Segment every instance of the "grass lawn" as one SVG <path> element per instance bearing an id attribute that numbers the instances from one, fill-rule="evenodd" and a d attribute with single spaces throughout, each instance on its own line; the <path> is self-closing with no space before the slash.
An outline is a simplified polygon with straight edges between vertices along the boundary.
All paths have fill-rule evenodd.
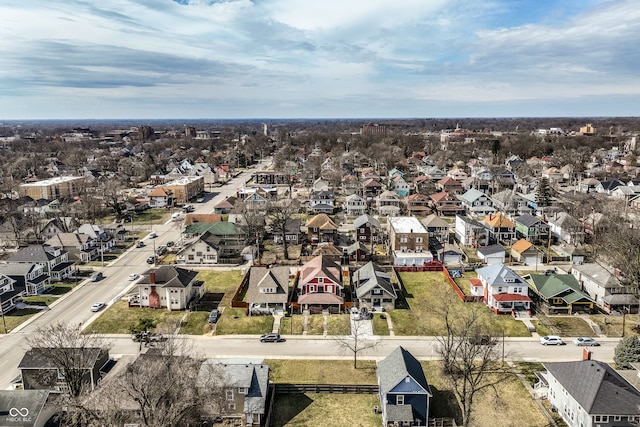
<path id="1" fill-rule="evenodd" d="M 312 314 L 307 317 L 307 326 L 306 330 L 308 335 L 322 335 L 324 332 L 324 316 L 320 314 Z"/>
<path id="2" fill-rule="evenodd" d="M 539 322 L 545 326 L 545 335 L 551 334 L 556 335 L 572 337 L 585 336 L 591 337 L 595 335 L 593 330 L 587 322 L 578 316 L 546 316 L 539 312 L 536 316 Z"/>
<path id="3" fill-rule="evenodd" d="M 118 301 L 107 308 L 101 314 L 87 329 L 88 333 L 94 332 L 99 333 L 130 333 L 130 327 L 137 324 L 141 318 L 146 317 L 153 319 L 156 322 L 157 330 L 162 330 L 164 325 L 176 323 L 185 315 L 185 312 L 179 311 L 170 312 L 165 309 L 133 308 L 129 308 L 126 301 Z"/>
<path id="4" fill-rule="evenodd" d="M 622 337 L 623 316 L 615 316 L 600 314 L 589 315 L 591 320 L 598 324 L 600 327 L 601 331 L 609 337 Z M 638 331 L 633 329 L 638 323 L 638 314 L 631 314 L 625 316 L 624 324 L 625 336 L 638 335 Z"/>
<path id="5" fill-rule="evenodd" d="M 41 311 L 36 309 L 23 309 L 21 310 L 14 310 L 4 315 L 4 324 L 0 326 L 0 333 L 5 333 L 4 325 L 6 324 L 7 331 L 11 331 L 33 316 Z"/>
<path id="6" fill-rule="evenodd" d="M 196 311 L 198 312 L 191 312 L 182 324 L 179 332 L 180 334 L 197 335 L 202 335 L 207 333 L 212 330 L 212 326 L 208 322 L 209 312 Z"/>
<path id="7" fill-rule="evenodd" d="M 55 296 L 39 295 L 35 295 L 33 296 L 26 296 L 21 298 L 24 303 L 31 305 L 38 305 L 49 306 L 60 297 Z"/>
<path id="8" fill-rule="evenodd" d="M 294 360 L 270 359 L 263 362 L 271 367 L 271 381 L 275 383 L 328 384 L 376 384 L 376 365 L 375 361 L 367 360 L 358 360 L 358 369 L 353 369 L 353 360 Z"/>
<path id="9" fill-rule="evenodd" d="M 404 296 L 410 307 L 410 310 L 399 309 L 388 311 L 387 315 L 391 316 L 395 335 L 445 335 L 444 321 L 438 312 L 441 308 L 443 301 L 450 300 L 453 305 L 452 312 L 462 312 L 466 310 L 477 309 L 486 313 L 485 320 L 488 327 L 493 330 L 496 335 L 501 334 L 504 329 L 505 336 L 518 337 L 526 337 L 530 335 L 525 325 L 509 316 L 503 315 L 499 316 L 494 314 L 488 307 L 480 303 L 463 303 L 458 297 L 441 272 L 428 272 L 424 273 L 399 273 L 407 291 Z"/>
<path id="10" fill-rule="evenodd" d="M 382 424 L 381 414 L 373 414 L 373 405 L 379 405 L 378 395 L 351 395 L 329 394 L 279 394 L 275 398 L 270 426 L 277 427 L 341 427 L 345 426 L 376 427 Z"/>
<path id="11" fill-rule="evenodd" d="M 390 334 L 386 317 L 389 314 L 381 314 L 375 313 L 372 320 L 373 331 L 375 335 L 388 335 Z"/>
<path id="12" fill-rule="evenodd" d="M 282 318 L 280 324 L 280 334 L 301 335 L 303 332 L 303 325 L 304 317 L 301 315 L 297 315 L 295 314 L 290 317 Z"/>
<path id="13" fill-rule="evenodd" d="M 333 314 L 329 315 L 327 323 L 327 331 L 328 335 L 351 335 L 351 328 L 349 315 L 339 315 Z"/>
<path id="14" fill-rule="evenodd" d="M 150 225 L 154 223 L 165 223 L 173 212 L 172 210 L 168 209 L 152 208 L 154 209 L 148 209 L 137 215 L 133 217 L 133 221 L 130 225 Z"/>
<path id="15" fill-rule="evenodd" d="M 221 303 L 224 306 L 230 306 L 232 297 L 242 281 L 242 276 L 240 270 L 235 270 L 231 271 L 200 271 L 197 277 L 197 279 L 205 282 L 205 292 L 212 293 L 217 293 L 224 294 Z"/>
<path id="16" fill-rule="evenodd" d="M 273 328 L 273 316 L 247 316 L 245 308 L 238 308 L 226 307 L 223 311 L 217 323 L 216 330 L 216 335 L 251 334 L 263 334 L 271 332 Z"/>

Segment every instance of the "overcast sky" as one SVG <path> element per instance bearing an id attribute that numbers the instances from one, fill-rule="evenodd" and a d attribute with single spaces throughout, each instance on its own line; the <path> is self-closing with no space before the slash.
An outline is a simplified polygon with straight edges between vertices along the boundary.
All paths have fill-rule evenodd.
<path id="1" fill-rule="evenodd" d="M 0 0 L 0 114 L 4 119 L 123 118 L 358 118 L 566 116 L 640 116 L 640 5 L 638 0 L 124 0 Z"/>

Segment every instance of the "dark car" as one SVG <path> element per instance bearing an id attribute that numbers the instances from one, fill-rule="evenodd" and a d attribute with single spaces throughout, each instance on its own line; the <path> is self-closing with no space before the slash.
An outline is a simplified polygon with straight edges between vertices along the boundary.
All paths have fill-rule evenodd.
<path id="1" fill-rule="evenodd" d="M 218 319 L 219 315 L 219 313 L 218 309 L 213 309 L 210 313 L 208 321 L 208 323 L 216 323 Z"/>
<path id="2" fill-rule="evenodd" d="M 468 338 L 469 343 L 473 345 L 493 345 L 497 344 L 497 341 L 488 335 L 475 335 L 477 336 L 472 336 Z"/>
<path id="3" fill-rule="evenodd" d="M 147 258 L 146 261 L 147 264 L 151 264 L 155 263 L 155 257 L 153 256 L 151 256 Z"/>
<path id="4" fill-rule="evenodd" d="M 175 242 L 173 241 L 168 241 L 166 244 L 167 247 L 173 247 L 175 244 Z"/>
<path id="5" fill-rule="evenodd" d="M 270 333 L 268 334 L 262 335 L 260 338 L 260 342 L 283 342 L 286 340 L 279 335 L 281 334 L 275 333 Z"/>
<path id="6" fill-rule="evenodd" d="M 136 248 L 140 248 L 145 246 L 144 242 L 142 241 L 138 241 L 136 244 Z"/>

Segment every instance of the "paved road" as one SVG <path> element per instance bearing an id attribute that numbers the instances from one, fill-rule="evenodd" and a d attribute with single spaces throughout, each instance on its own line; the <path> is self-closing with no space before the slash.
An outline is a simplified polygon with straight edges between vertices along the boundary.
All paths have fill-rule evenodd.
<path id="1" fill-rule="evenodd" d="M 5 389 L 19 373 L 17 366 L 28 348 L 26 337 L 45 326 L 56 322 L 87 325 L 100 314 L 89 311 L 92 304 L 99 302 L 104 302 L 109 305 L 121 298 L 135 283 L 128 280 L 129 273 L 143 274 L 149 267 L 145 260 L 154 253 L 156 247 L 172 240 L 178 242 L 181 232 L 181 223 L 177 221 L 169 221 L 163 224 L 145 226 L 145 229 L 151 229 L 157 233 L 158 237 L 154 239 L 144 238 L 145 246 L 141 248 L 132 248 L 110 264 L 95 270 L 103 272 L 105 278 L 98 282 L 83 281 L 71 292 L 52 304 L 51 308 L 36 315 L 27 322 L 6 335 L 0 335 L 0 389 Z M 207 197 L 207 202 L 194 205 L 197 213 L 211 213 L 215 205 L 229 196 L 235 194 L 237 188 L 247 181 L 256 168 L 252 168 L 242 173 L 215 191 L 215 195 Z M 266 159 L 256 169 L 266 168 L 270 163 L 270 159 Z M 141 226 L 135 225 L 133 230 L 139 230 Z"/>

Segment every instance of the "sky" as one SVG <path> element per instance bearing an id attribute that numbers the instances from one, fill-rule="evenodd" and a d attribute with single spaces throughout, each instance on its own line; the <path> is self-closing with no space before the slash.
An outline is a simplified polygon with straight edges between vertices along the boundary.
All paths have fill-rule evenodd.
<path id="1" fill-rule="evenodd" d="M 634 0 L 133 0 L 1 0 L 0 5 L 0 114 L 4 120 L 34 119 L 297 118 L 533 117 L 640 116 L 640 1 Z"/>

